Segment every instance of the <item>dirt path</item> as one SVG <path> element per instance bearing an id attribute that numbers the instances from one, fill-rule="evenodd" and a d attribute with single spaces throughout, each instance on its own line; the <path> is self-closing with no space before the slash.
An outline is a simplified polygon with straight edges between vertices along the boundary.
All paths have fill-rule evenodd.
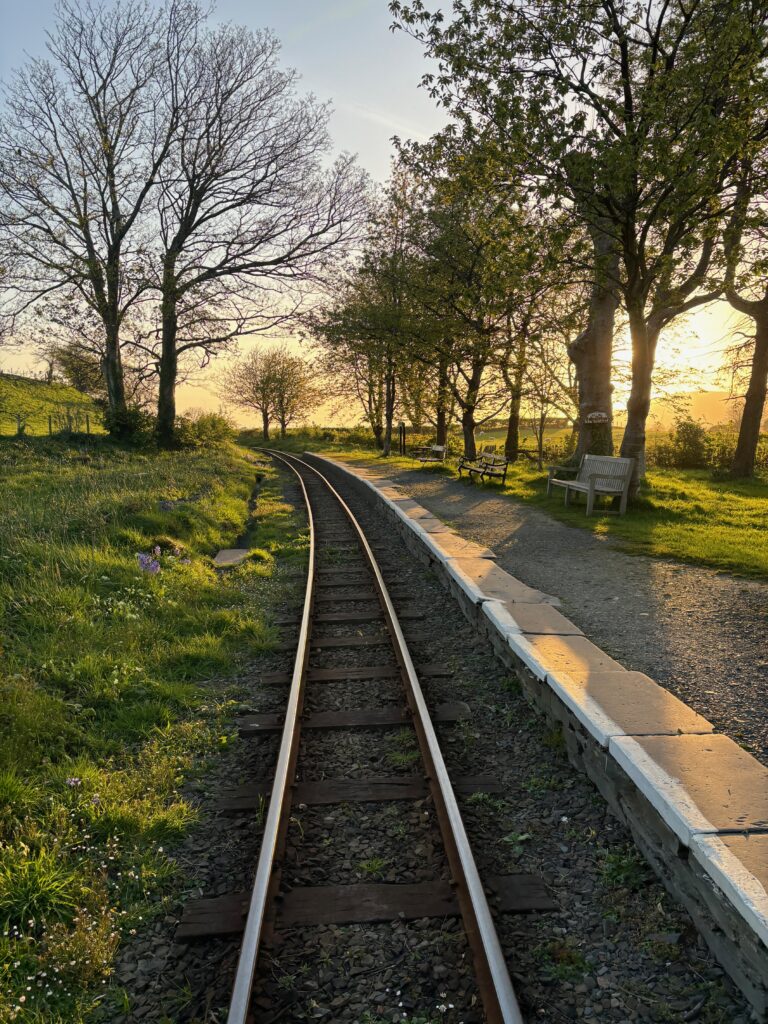
<path id="1" fill-rule="evenodd" d="M 396 470 L 387 475 L 465 536 L 494 548 L 500 565 L 527 584 L 559 597 L 563 611 L 587 636 L 626 667 L 647 673 L 768 764 L 768 584 L 744 580 L 703 568 L 623 553 L 615 544 L 592 533 L 557 522 L 544 513 L 503 496 L 428 473 Z"/>

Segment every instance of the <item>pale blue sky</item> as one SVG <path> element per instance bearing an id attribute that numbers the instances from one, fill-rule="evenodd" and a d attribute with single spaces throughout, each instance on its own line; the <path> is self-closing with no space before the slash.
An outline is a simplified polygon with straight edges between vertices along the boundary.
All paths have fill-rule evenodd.
<path id="1" fill-rule="evenodd" d="M 388 175 L 392 134 L 413 138 L 425 138 L 442 126 L 444 117 L 418 83 L 426 67 L 418 44 L 399 33 L 391 33 L 386 0 L 247 0 L 219 0 L 214 19 L 273 29 L 283 44 L 283 60 L 302 74 L 304 88 L 322 99 L 332 99 L 335 110 L 331 127 L 337 147 L 359 154 L 362 165 L 380 181 Z M 0 0 L 0 77 L 6 78 L 11 69 L 23 62 L 25 52 L 36 54 L 44 52 L 46 28 L 53 23 L 54 0 Z"/>

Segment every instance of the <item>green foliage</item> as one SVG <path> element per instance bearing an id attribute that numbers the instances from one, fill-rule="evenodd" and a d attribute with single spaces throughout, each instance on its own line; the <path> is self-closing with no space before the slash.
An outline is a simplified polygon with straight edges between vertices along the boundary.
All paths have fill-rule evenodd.
<path id="1" fill-rule="evenodd" d="M 374 877 L 380 877 L 389 863 L 385 858 L 375 857 L 358 862 L 357 867 L 358 871 L 367 876 Z"/>
<path id="2" fill-rule="evenodd" d="M 589 971 L 590 965 L 580 950 L 571 942 L 567 940 L 553 940 L 536 948 L 535 953 L 537 959 L 541 962 L 544 975 L 552 980 L 576 982 Z"/>
<path id="3" fill-rule="evenodd" d="M 621 851 L 604 852 L 601 867 L 601 875 L 603 882 L 607 887 L 626 889 L 632 892 L 637 892 L 647 884 L 651 876 L 648 866 L 634 847 L 629 847 Z"/>
<path id="4" fill-rule="evenodd" d="M 675 429 L 668 442 L 658 442 L 652 450 L 652 459 L 655 465 L 685 469 L 701 469 L 710 464 L 710 447 L 708 441 L 708 431 L 703 424 L 687 417 L 676 420 Z"/>
<path id="5" fill-rule="evenodd" d="M 23 846 L 17 850 L 6 849 L 0 856 L 0 927 L 13 932 L 24 932 L 46 921 L 71 921 L 75 914 L 79 903 L 87 891 L 77 876 L 66 864 L 58 851 L 42 849 L 33 854 Z"/>
<path id="6" fill-rule="evenodd" d="M 175 432 L 177 441 L 181 447 L 194 448 L 213 447 L 233 440 L 235 436 L 235 429 L 231 419 L 219 413 L 202 413 L 195 415 L 178 416 L 176 420 Z"/>

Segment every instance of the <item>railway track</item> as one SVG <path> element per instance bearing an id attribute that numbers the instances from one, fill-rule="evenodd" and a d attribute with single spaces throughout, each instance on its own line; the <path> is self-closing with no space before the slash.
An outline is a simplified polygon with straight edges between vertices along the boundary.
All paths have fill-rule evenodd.
<path id="1" fill-rule="evenodd" d="M 328 478 L 298 457 L 268 453 L 296 479 L 305 503 L 310 539 L 306 590 L 300 615 L 283 624 L 298 627 L 293 671 L 266 675 L 263 683 L 289 688 L 284 713 L 249 715 L 239 721 L 241 736 L 281 733 L 274 777 L 232 793 L 231 810 L 245 810 L 268 797 L 268 808 L 252 891 L 246 901 L 212 900 L 191 908 L 180 926 L 181 938 L 236 931 L 226 923 L 247 912 L 228 1016 L 229 1024 L 287 1019 L 262 1000 L 254 1002 L 265 947 L 271 949 L 276 933 L 292 928 L 433 919 L 459 918 L 468 943 L 484 1019 L 491 1024 L 522 1024 L 522 1017 L 454 792 L 494 791 L 493 778 L 449 779 L 434 724 L 457 722 L 467 716 L 466 704 L 443 704 L 429 712 L 419 679 L 448 672 L 441 665 L 414 666 L 403 628 L 419 622 L 418 609 L 396 611 L 382 571 L 355 516 Z M 425 858 L 424 870 L 406 872 L 407 881 L 356 881 L 333 885 L 295 885 L 295 872 L 286 866 L 286 852 L 295 849 L 290 834 L 296 809 L 340 805 L 386 806 L 414 804 L 427 807 L 412 834 L 403 835 L 403 850 L 429 848 L 429 829 L 439 829 L 435 858 Z M 410 732 L 416 742 L 412 756 L 397 762 L 398 772 L 381 775 L 381 757 L 374 771 L 361 773 L 359 763 L 333 768 L 330 777 L 303 748 L 306 736 L 334 735 L 334 730 L 358 732 L 363 746 L 375 746 L 378 737 L 396 730 L 407 741 Z M 492 896 L 501 909 L 532 909 L 515 905 L 515 877 L 495 880 Z M 352 692 L 334 703 L 327 695 L 346 687 Z M 313 841 L 302 834 L 302 844 Z"/>

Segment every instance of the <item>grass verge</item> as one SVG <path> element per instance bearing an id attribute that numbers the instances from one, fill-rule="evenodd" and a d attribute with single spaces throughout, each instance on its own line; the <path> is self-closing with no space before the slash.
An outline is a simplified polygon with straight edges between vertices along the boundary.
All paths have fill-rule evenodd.
<path id="1" fill-rule="evenodd" d="M 263 471 L 255 515 L 248 504 L 257 470 L 243 449 L 155 454 L 134 453 L 95 441 L 86 451 L 55 442 L 5 442 L 0 445 L 0 599 L 4 625 L 0 675 L 0 1021 L 79 1022 L 95 1018 L 122 934 L 136 928 L 162 905 L 162 894 L 173 889 L 175 867 L 167 853 L 195 821 L 195 811 L 179 793 L 183 781 L 230 740 L 228 682 L 235 670 L 275 644 L 269 616 L 286 589 L 278 566 L 303 560 L 305 544 L 272 470 Z M 217 575 L 210 560 L 220 546 L 230 546 L 245 531 L 254 552 L 239 569 Z"/>

